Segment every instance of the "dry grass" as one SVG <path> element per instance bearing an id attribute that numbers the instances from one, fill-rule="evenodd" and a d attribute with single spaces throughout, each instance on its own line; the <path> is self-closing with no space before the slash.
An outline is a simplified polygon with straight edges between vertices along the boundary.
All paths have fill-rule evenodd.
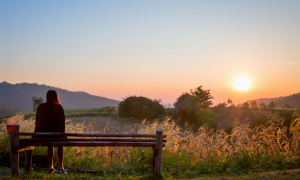
<path id="1" fill-rule="evenodd" d="M 166 178 L 181 177 L 187 178 L 200 176 L 204 174 L 224 173 L 231 174 L 238 174 L 245 171 L 259 171 L 285 169 L 292 168 L 300 164 L 299 158 L 300 132 L 300 115 L 297 111 L 288 132 L 288 128 L 283 126 L 283 119 L 275 115 L 265 125 L 261 125 L 251 129 L 248 123 L 241 124 L 236 122 L 231 134 L 227 134 L 224 129 L 210 130 L 204 126 L 200 127 L 196 134 L 189 130 L 181 131 L 168 116 L 162 123 L 156 122 L 147 125 L 144 120 L 141 126 L 133 125 L 128 125 L 122 131 L 117 127 L 110 124 L 110 120 L 106 121 L 106 126 L 97 131 L 93 128 L 96 122 L 92 120 L 89 124 L 79 123 L 75 123 L 70 120 L 67 121 L 66 132 L 91 133 L 109 133 L 113 132 L 124 133 L 155 134 L 156 129 L 163 129 L 167 137 L 167 141 L 163 157 L 163 170 Z M 67 149 L 66 157 L 67 161 L 65 164 L 66 168 L 92 167 L 94 169 L 116 169 L 140 171 L 147 173 L 152 171 L 151 163 L 152 155 L 151 148 L 115 147 L 72 147 Z M 33 132 L 34 126 L 34 119 L 24 120 L 21 114 L 7 120 L 1 124 L 0 138 L 3 139 L 7 138 L 7 132 L 5 132 L 5 123 L 9 122 L 20 124 L 21 131 L 25 132 Z M 6 147 L 8 141 L 2 141 Z"/>

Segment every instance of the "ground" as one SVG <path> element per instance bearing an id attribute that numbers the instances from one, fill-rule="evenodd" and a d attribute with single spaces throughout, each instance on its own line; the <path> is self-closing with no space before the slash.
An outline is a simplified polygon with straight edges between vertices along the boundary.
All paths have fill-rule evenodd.
<path id="1" fill-rule="evenodd" d="M 22 167 L 20 171 L 21 175 L 18 177 L 11 178 L 10 173 L 10 168 L 6 167 L 0 167 L 0 179 L 151 179 L 151 177 L 147 176 L 129 175 L 110 174 L 102 175 L 82 174 L 69 172 L 68 175 L 52 174 L 48 175 L 45 171 L 39 171 L 35 170 L 29 175 L 25 176 Z M 295 169 L 293 170 L 274 171 L 268 172 L 252 173 L 247 175 L 231 176 L 207 176 L 191 179 L 194 180 L 254 180 L 258 179 L 275 180 L 283 180 L 300 179 L 300 169 Z M 169 177 L 171 178 L 166 178 L 169 179 L 177 179 L 174 177 Z"/>

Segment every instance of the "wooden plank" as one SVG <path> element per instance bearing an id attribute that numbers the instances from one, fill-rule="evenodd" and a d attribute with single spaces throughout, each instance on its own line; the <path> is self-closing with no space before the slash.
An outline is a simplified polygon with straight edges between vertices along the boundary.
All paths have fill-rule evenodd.
<path id="1" fill-rule="evenodd" d="M 147 137 L 156 138 L 156 135 L 150 134 L 95 134 L 77 133 L 61 133 L 53 132 L 37 133 L 21 132 L 20 135 L 25 136 L 31 136 L 35 135 L 42 136 L 51 136 L 55 137 L 60 136 L 68 136 L 85 137 Z M 162 136 L 165 138 L 166 138 L 166 135 Z"/>
<path id="2" fill-rule="evenodd" d="M 23 148 L 18 150 L 18 152 L 24 151 L 33 150 L 34 148 L 34 146 L 27 146 Z M 20 141 L 19 140 L 19 142 L 20 142 Z"/>
<path id="3" fill-rule="evenodd" d="M 157 129 L 156 132 L 156 148 L 155 157 L 155 161 L 154 176 L 157 178 L 161 178 L 162 176 L 162 161 L 163 145 L 163 141 L 162 143 L 163 137 L 163 130 L 159 129 Z"/>
<path id="4" fill-rule="evenodd" d="M 81 139 L 83 138 L 78 139 L 74 139 L 58 138 L 35 138 L 31 139 L 19 139 L 20 143 L 25 143 L 38 142 L 42 141 L 53 142 L 61 142 L 78 141 L 99 141 L 97 142 L 104 141 L 110 141 L 127 142 L 156 142 L 156 140 L 152 139 Z M 166 142 L 168 140 L 165 140 L 162 142 Z"/>
<path id="5" fill-rule="evenodd" d="M 18 153 L 19 147 L 19 136 L 20 134 L 19 129 L 19 125 L 17 124 L 8 124 L 6 125 L 10 140 L 10 145 L 11 163 L 11 172 L 12 176 L 19 175 L 19 151 Z"/>
<path id="6" fill-rule="evenodd" d="M 73 146 L 84 147 L 88 147 L 107 146 L 121 146 L 140 147 L 152 147 L 156 145 L 156 143 L 154 142 L 116 142 L 112 141 L 112 142 L 107 141 L 101 142 L 93 141 L 95 142 L 85 141 L 78 141 L 60 142 L 48 142 L 44 141 L 42 142 L 38 142 L 24 143 L 20 143 L 20 145 L 25 146 Z"/>
<path id="7" fill-rule="evenodd" d="M 26 152 L 25 165 L 24 170 L 25 168 L 25 173 L 28 174 L 30 173 L 30 169 L 32 164 L 32 150 L 27 150 Z"/>

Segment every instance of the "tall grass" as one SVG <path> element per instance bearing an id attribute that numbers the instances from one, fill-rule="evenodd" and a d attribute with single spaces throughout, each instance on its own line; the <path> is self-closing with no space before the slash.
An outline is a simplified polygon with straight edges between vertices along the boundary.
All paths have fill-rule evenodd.
<path id="1" fill-rule="evenodd" d="M 230 134 L 226 133 L 225 129 L 210 130 L 202 125 L 196 133 L 189 129 L 182 131 L 168 116 L 161 124 L 157 121 L 153 123 L 149 124 L 144 123 L 138 128 L 134 125 L 127 126 L 124 131 L 119 133 L 137 133 L 141 134 L 148 133 L 154 134 L 157 128 L 163 129 L 167 137 L 167 142 L 163 152 L 163 172 L 165 177 L 169 177 L 174 176 L 188 178 L 200 176 L 203 174 L 236 174 L 257 171 L 279 170 L 286 169 L 298 168 L 300 164 L 300 152 L 299 148 L 300 144 L 300 115 L 298 110 L 294 115 L 294 119 L 289 127 L 283 126 L 283 119 L 274 114 L 266 124 L 250 128 L 250 124 L 246 122 L 242 124 L 236 121 Z M 64 164 L 66 168 L 121 170 L 128 170 L 140 174 L 151 174 L 152 170 L 152 148 L 118 147 L 66 147 Z M 33 132 L 34 124 L 34 119 L 24 120 L 21 115 L 17 115 L 1 124 L 0 138 L 2 151 L 9 151 L 8 134 L 5 130 L 5 123 L 11 122 L 20 124 L 21 131 Z M 88 124 L 74 124 L 69 120 L 66 126 L 66 132 L 79 132 L 96 133 L 92 130 L 94 122 L 93 121 Z M 120 128 L 109 125 L 109 119 L 106 127 L 97 133 L 109 133 L 111 129 L 117 130 Z M 45 152 L 45 148 L 38 148 L 35 153 Z"/>

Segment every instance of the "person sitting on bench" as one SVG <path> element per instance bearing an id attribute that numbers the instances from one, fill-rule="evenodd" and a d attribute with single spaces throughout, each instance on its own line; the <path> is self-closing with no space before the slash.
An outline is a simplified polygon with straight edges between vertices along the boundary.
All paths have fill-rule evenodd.
<path id="1" fill-rule="evenodd" d="M 56 91 L 54 90 L 50 90 L 47 92 L 46 99 L 46 103 L 43 103 L 38 106 L 36 116 L 36 124 L 34 133 L 35 132 L 60 132 L 64 133 L 65 131 L 65 119 L 64 110 L 61 104 L 60 103 L 58 95 Z M 63 159 L 64 153 L 63 146 L 58 146 L 58 152 L 57 150 L 58 158 L 58 169 L 57 171 L 55 170 L 53 165 L 54 147 L 52 146 L 48 146 L 47 153 L 48 157 L 49 169 L 48 174 L 50 174 L 56 172 L 62 174 L 67 174 L 63 166 Z M 58 137 L 44 136 L 36 137 L 38 136 L 33 136 L 33 138 L 65 138 L 63 137 Z"/>

